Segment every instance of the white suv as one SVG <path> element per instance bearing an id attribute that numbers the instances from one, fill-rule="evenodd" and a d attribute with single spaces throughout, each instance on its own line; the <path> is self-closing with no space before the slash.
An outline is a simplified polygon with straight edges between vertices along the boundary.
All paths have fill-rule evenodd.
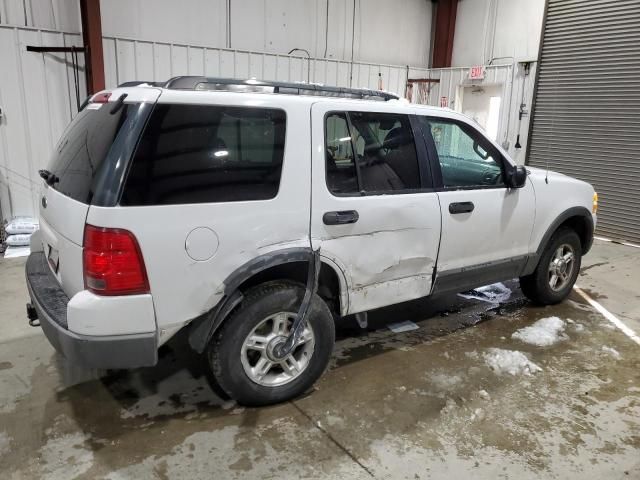
<path id="1" fill-rule="evenodd" d="M 217 381 L 230 396 L 245 404 L 258 405 L 283 401 L 307 391 L 327 367 L 334 341 L 334 321 L 354 313 L 362 322 L 368 310 L 444 292 L 456 292 L 519 276 L 523 292 L 533 301 L 549 305 L 566 299 L 578 274 L 581 258 L 592 245 L 597 197 L 591 185 L 560 174 L 518 166 L 470 120 L 454 111 L 410 104 L 388 93 L 300 84 L 179 77 L 162 84 L 130 84 L 92 97 L 66 130 L 43 177 L 45 181 L 38 232 L 33 236 L 26 270 L 31 302 L 26 306 L 31 323 L 40 323 L 52 345 L 72 362 L 95 368 L 128 368 L 156 365 L 158 348 L 185 327 L 193 350 L 204 354 Z"/>

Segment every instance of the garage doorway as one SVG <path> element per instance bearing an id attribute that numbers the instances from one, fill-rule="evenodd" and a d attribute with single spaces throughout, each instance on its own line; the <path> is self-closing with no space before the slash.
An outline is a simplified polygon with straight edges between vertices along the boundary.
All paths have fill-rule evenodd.
<path id="1" fill-rule="evenodd" d="M 457 103 L 460 112 L 474 119 L 486 132 L 490 139 L 495 141 L 498 135 L 503 89 L 502 85 L 495 85 L 460 86 L 459 90 L 459 100 Z"/>

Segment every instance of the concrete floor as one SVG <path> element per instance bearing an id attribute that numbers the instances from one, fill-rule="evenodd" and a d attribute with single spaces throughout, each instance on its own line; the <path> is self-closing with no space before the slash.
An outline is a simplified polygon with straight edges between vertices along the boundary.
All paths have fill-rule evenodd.
<path id="1" fill-rule="evenodd" d="M 70 371 L 53 351 L 39 330 L 27 327 L 23 311 L 26 293 L 22 276 L 22 260 L 0 262 L 0 477 L 11 479 L 64 479 L 269 478 L 412 479 L 435 478 L 569 478 L 592 479 L 640 478 L 640 348 L 574 294 L 562 306 L 532 308 L 520 295 L 515 282 L 505 283 L 514 293 L 502 307 L 457 296 L 405 304 L 372 313 L 368 333 L 342 325 L 331 368 L 311 393 L 295 401 L 268 408 L 246 409 L 217 397 L 210 388 L 201 363 L 178 338 L 163 350 L 159 366 L 77 383 L 77 372 Z M 598 241 L 587 258 L 578 284 L 635 330 L 640 332 L 640 250 Z M 510 337 L 517 330 L 551 315 L 566 321 L 565 339 L 549 347 L 535 347 Z M 522 352 L 542 370 L 532 374 L 497 374 L 486 362 L 492 347 Z M 385 324 L 411 319 L 421 327 L 416 331 L 394 335 Z"/>

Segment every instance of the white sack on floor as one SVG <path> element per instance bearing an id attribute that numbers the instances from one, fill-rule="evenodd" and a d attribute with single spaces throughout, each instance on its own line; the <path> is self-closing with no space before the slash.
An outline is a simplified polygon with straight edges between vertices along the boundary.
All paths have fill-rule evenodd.
<path id="1" fill-rule="evenodd" d="M 39 227 L 39 223 L 37 219 L 30 217 L 15 217 L 5 226 L 5 230 L 9 235 L 24 234 L 30 234 L 36 231 Z"/>
<path id="2" fill-rule="evenodd" d="M 5 241 L 7 246 L 11 246 L 15 247 L 20 246 L 30 246 L 30 240 L 31 234 L 16 234 L 14 235 L 9 235 Z"/>

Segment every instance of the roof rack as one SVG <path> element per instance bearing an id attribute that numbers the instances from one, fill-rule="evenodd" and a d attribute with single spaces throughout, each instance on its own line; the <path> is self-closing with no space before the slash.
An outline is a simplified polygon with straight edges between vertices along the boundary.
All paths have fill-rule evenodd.
<path id="1" fill-rule="evenodd" d="M 155 87 L 162 87 L 164 86 L 166 82 L 143 81 L 142 81 L 128 81 L 118 85 L 118 88 L 133 87 L 141 85 L 147 85 Z"/>
<path id="2" fill-rule="evenodd" d="M 253 79 L 243 80 L 224 78 L 213 78 L 201 76 L 179 76 L 170 79 L 165 83 L 159 85 L 155 82 L 146 82 L 169 89 L 182 90 L 217 91 L 248 92 L 322 96 L 346 98 L 381 100 L 385 101 L 399 99 L 397 95 L 391 93 L 376 90 L 348 88 L 321 85 L 319 84 L 270 81 L 257 80 Z M 140 84 L 145 82 L 127 82 Z"/>

